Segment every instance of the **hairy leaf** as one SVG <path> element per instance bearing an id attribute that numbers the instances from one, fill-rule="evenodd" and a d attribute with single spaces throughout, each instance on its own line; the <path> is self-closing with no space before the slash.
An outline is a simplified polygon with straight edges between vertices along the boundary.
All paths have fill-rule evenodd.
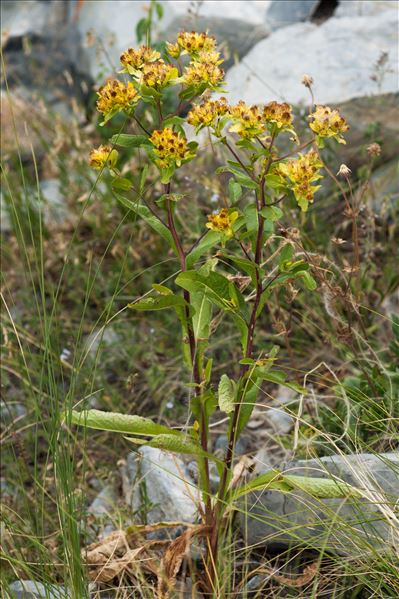
<path id="1" fill-rule="evenodd" d="M 149 419 L 134 415 L 128 415 L 119 413 L 102 411 L 94 409 L 81 411 L 72 410 L 72 423 L 80 425 L 89 428 L 127 434 L 146 435 L 150 436 L 162 434 L 179 435 L 180 433 L 162 425 L 156 423 Z"/>
<path id="2" fill-rule="evenodd" d="M 219 382 L 218 389 L 218 402 L 220 410 L 228 414 L 234 411 L 235 406 L 236 392 L 236 386 L 233 380 L 232 380 L 225 374 L 223 374 Z"/>

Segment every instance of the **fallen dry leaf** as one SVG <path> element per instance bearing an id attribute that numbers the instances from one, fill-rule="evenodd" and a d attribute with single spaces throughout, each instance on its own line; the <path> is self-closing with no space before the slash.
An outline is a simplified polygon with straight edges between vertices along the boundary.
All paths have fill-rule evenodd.
<path id="1" fill-rule="evenodd" d="M 190 546 L 192 538 L 196 536 L 205 536 L 210 533 L 211 527 L 207 525 L 198 525 L 189 528 L 172 542 L 167 549 L 161 563 L 161 567 L 160 574 L 158 578 L 158 599 L 168 599 L 169 595 L 176 583 L 176 576 L 179 571 L 185 556 Z"/>

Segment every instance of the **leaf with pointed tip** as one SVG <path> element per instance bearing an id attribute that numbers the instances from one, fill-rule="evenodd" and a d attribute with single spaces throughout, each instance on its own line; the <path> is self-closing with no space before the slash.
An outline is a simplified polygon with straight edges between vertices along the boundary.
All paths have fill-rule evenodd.
<path id="1" fill-rule="evenodd" d="M 154 422 L 150 419 L 135 415 L 128 415 L 119 413 L 102 411 L 94 409 L 79 411 L 72 410 L 72 423 L 89 428 L 126 434 L 146 435 L 151 436 L 162 434 L 179 435 L 179 432 Z"/>

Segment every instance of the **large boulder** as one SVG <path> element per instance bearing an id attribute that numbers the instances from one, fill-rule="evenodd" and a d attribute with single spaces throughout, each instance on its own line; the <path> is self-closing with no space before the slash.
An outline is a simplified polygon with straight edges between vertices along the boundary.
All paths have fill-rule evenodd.
<path id="1" fill-rule="evenodd" d="M 197 517 L 198 507 L 198 493 L 195 483 L 189 474 L 183 461 L 178 457 L 164 451 L 150 447 L 141 447 L 137 453 L 132 453 L 128 455 L 126 467 L 126 474 L 130 483 L 128 493 L 125 492 L 125 497 L 135 515 L 135 519 L 139 521 L 144 513 L 148 524 L 164 521 L 173 522 L 194 522 Z"/>
<path id="2" fill-rule="evenodd" d="M 389 551 L 399 544 L 399 526 L 395 504 L 399 495 L 399 454 L 393 452 L 379 455 L 368 454 L 336 455 L 313 460 L 301 460 L 291 463 L 285 468 L 285 472 L 294 475 L 322 478 L 337 477 L 361 490 L 363 497 L 359 499 L 315 499 L 302 491 L 284 493 L 268 490 L 255 492 L 248 496 L 241 517 L 242 530 L 246 543 L 264 545 L 271 547 L 284 547 L 305 544 L 309 547 L 351 555 L 382 549 Z M 268 469 L 259 468 L 257 474 Z"/>
<path id="3" fill-rule="evenodd" d="M 391 10 L 383 10 L 370 18 L 364 16 L 332 17 L 319 26 L 311 22 L 299 23 L 280 29 L 256 45 L 238 65 L 229 70 L 227 77 L 227 86 L 231 103 L 242 99 L 250 103 L 263 103 L 273 100 L 284 100 L 296 105 L 302 104 L 309 105 L 310 99 L 309 92 L 301 82 L 303 75 L 307 74 L 314 77 L 314 90 L 315 98 L 318 103 L 339 103 L 356 97 L 367 96 L 397 91 L 398 84 L 397 63 L 397 19 Z M 377 65 L 383 51 L 387 53 L 382 72 Z"/>

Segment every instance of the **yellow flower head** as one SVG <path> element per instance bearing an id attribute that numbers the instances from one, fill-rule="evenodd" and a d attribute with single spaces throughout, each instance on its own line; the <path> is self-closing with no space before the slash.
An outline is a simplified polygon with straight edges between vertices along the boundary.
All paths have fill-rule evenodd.
<path id="1" fill-rule="evenodd" d="M 222 233 L 225 239 L 229 239 L 234 235 L 233 226 L 238 217 L 238 211 L 233 211 L 229 213 L 228 209 L 222 208 L 219 213 L 208 215 L 208 221 L 209 221 L 206 225 L 206 227 L 212 230 Z"/>
<path id="2" fill-rule="evenodd" d="M 346 143 L 341 134 L 345 132 L 349 129 L 349 126 L 344 118 L 340 115 L 338 111 L 322 105 L 317 105 L 315 111 L 308 117 L 311 121 L 309 127 L 320 137 L 336 137 L 339 143 Z"/>
<path id="3" fill-rule="evenodd" d="M 101 170 L 107 166 L 112 168 L 115 166 L 118 156 L 118 152 L 110 146 L 106 145 L 100 145 L 98 148 L 94 149 L 90 152 L 89 161 L 89 165 L 93 168 L 97 170 Z"/>
<path id="4" fill-rule="evenodd" d="M 200 87 L 201 86 L 212 88 L 216 87 L 222 83 L 224 75 L 224 71 L 216 64 L 209 62 L 203 62 L 193 61 L 186 67 L 184 77 L 184 83 L 188 86 Z"/>
<path id="5" fill-rule="evenodd" d="M 198 53 L 198 54 L 195 60 L 198 62 L 203 63 L 208 63 L 218 65 L 222 63 L 223 61 L 224 60 L 220 58 L 220 53 L 216 51 L 211 51 L 203 50 Z"/>
<path id="6" fill-rule="evenodd" d="M 272 101 L 264 107 L 263 112 L 263 118 L 268 122 L 275 123 L 279 129 L 285 128 L 289 128 L 293 122 L 292 107 L 287 103 L 279 103 L 275 101 Z"/>
<path id="7" fill-rule="evenodd" d="M 276 173 L 289 179 L 289 188 L 292 190 L 299 205 L 303 212 L 307 210 L 309 202 L 313 202 L 315 193 L 320 186 L 311 185 L 322 177 L 319 172 L 322 165 L 317 153 L 312 150 L 305 155 L 299 154 L 298 158 L 294 160 L 289 160 L 288 162 L 279 164 Z"/>
<path id="8" fill-rule="evenodd" d="M 264 127 L 262 114 L 258 106 L 255 105 L 251 106 L 247 105 L 244 101 L 240 101 L 237 105 L 230 107 L 229 111 L 234 123 L 230 130 L 232 132 L 236 132 L 241 138 L 250 139 L 264 132 Z"/>
<path id="9" fill-rule="evenodd" d="M 180 57 L 181 52 L 181 48 L 178 43 L 172 44 L 174 43 L 166 42 L 166 49 L 168 53 L 171 57 L 176 59 Z"/>
<path id="10" fill-rule="evenodd" d="M 178 34 L 177 40 L 177 44 L 180 48 L 182 53 L 187 53 L 192 56 L 197 54 L 202 51 L 213 51 L 216 45 L 216 41 L 214 37 L 208 35 L 204 32 L 200 33 L 194 32 L 182 32 Z"/>
<path id="11" fill-rule="evenodd" d="M 105 85 L 100 88 L 98 92 L 97 108 L 99 112 L 105 115 L 123 110 L 129 108 L 140 100 L 140 97 L 138 93 L 131 82 L 125 84 L 120 81 L 115 79 L 110 79 Z"/>
<path id="12" fill-rule="evenodd" d="M 199 105 L 194 105 L 192 109 L 188 114 L 187 118 L 187 122 L 197 128 L 208 127 L 214 125 L 218 118 L 228 112 L 228 106 L 226 98 L 223 97 L 218 100 L 208 100 Z"/>
<path id="13" fill-rule="evenodd" d="M 154 62 L 146 63 L 143 67 L 140 82 L 148 87 L 153 88 L 158 91 L 169 85 L 172 81 L 178 77 L 178 70 L 171 65 L 164 62 L 165 61 L 161 59 Z"/>
<path id="14" fill-rule="evenodd" d="M 191 156 L 191 152 L 188 146 L 187 141 L 181 134 L 174 132 L 172 128 L 166 128 L 162 130 L 155 130 L 151 135 L 150 140 L 154 147 L 154 152 L 158 159 L 155 163 L 161 168 L 166 168 L 173 164 L 180 166 L 184 160 Z"/>
<path id="15" fill-rule="evenodd" d="M 161 55 L 159 52 L 154 50 L 148 46 L 142 45 L 139 49 L 129 48 L 121 54 L 120 60 L 122 64 L 128 72 L 141 69 L 145 64 L 153 62 L 160 59 Z"/>

